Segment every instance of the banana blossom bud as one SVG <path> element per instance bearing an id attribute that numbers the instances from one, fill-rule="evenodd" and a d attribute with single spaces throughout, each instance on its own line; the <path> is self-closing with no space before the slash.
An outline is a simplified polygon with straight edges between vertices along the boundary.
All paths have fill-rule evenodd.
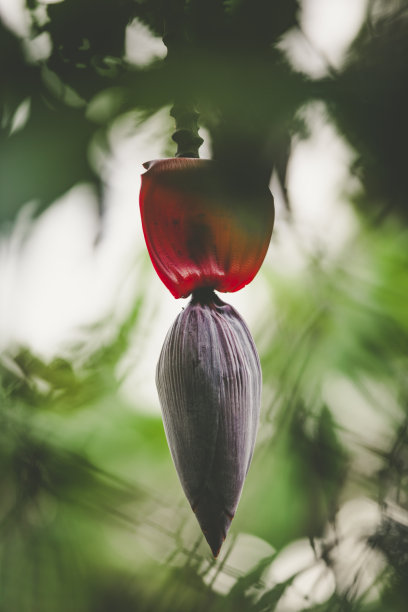
<path id="1" fill-rule="evenodd" d="M 195 292 L 189 305 L 181 312 L 167 334 L 158 363 L 156 379 L 168 444 L 181 484 L 214 556 L 217 556 L 236 510 L 246 475 L 252 458 L 259 418 L 262 375 L 257 351 L 247 326 L 235 309 L 222 301 L 210 289 Z"/>
<path id="2" fill-rule="evenodd" d="M 224 292 L 235 292 L 251 282 L 259 270 L 268 249 L 274 222 L 273 196 L 266 185 L 254 185 L 244 177 L 228 177 L 216 162 L 211 160 L 187 158 L 172 158 L 148 162 L 143 165 L 148 170 L 142 176 L 142 184 L 140 194 L 140 206 L 143 230 L 148 251 L 156 272 L 175 298 L 186 297 L 197 289 L 205 287 Z"/>

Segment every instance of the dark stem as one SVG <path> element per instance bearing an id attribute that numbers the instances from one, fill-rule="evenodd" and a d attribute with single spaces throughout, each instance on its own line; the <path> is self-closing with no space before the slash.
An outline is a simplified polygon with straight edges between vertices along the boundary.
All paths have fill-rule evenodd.
<path id="1" fill-rule="evenodd" d="M 214 292 L 213 288 L 207 287 L 204 287 L 193 290 L 191 301 L 194 305 L 195 303 L 206 304 L 210 304 L 216 302 L 218 297 Z"/>
<path id="2" fill-rule="evenodd" d="M 198 114 L 195 109 L 192 99 L 186 99 L 184 94 L 182 100 L 179 96 L 175 95 L 174 104 L 169 114 L 175 119 L 176 129 L 172 136 L 172 138 L 177 145 L 176 157 L 186 157 L 199 158 L 198 150 L 203 141 L 198 132 Z M 183 58 L 188 56 L 189 48 L 185 27 L 184 0 L 167 0 L 164 4 L 165 11 L 164 16 L 164 30 L 163 41 L 166 46 L 168 51 L 166 61 L 169 63 L 174 63 L 179 68 Z"/>
<path id="3" fill-rule="evenodd" d="M 182 157 L 199 158 L 198 148 L 202 145 L 203 141 L 198 132 L 198 115 L 193 106 L 179 104 L 175 103 L 169 114 L 175 119 L 176 129 L 172 136 L 173 141 L 175 141 L 177 145 L 176 157 Z"/>

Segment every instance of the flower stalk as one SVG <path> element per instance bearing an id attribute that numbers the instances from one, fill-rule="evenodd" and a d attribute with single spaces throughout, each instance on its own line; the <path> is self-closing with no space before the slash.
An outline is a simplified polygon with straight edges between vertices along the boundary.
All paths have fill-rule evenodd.
<path id="1" fill-rule="evenodd" d="M 193 106 L 178 104 L 174 104 L 169 114 L 175 119 L 176 129 L 172 136 L 173 141 L 177 144 L 177 149 L 175 157 L 192 158 L 199 158 L 199 148 L 204 142 L 198 132 L 198 120 L 199 114 L 195 111 Z"/>
<path id="2" fill-rule="evenodd" d="M 157 274 L 175 298 L 192 296 L 190 303 L 178 316 L 166 336 L 156 369 L 156 381 L 168 445 L 183 489 L 214 556 L 218 555 L 235 513 L 252 457 L 259 420 L 262 379 L 259 357 L 251 334 L 239 313 L 219 298 L 213 291 L 236 292 L 254 279 L 266 255 L 274 223 L 274 201 L 267 185 L 241 170 L 246 167 L 244 159 L 237 173 L 213 160 L 199 159 L 199 148 L 203 142 L 198 132 L 198 115 L 190 100 L 180 100 L 176 101 L 170 112 L 177 126 L 172 139 L 178 144 L 175 158 L 146 162 L 140 194 L 140 208 L 144 235 L 150 257 Z M 183 2 L 173 0 L 167 4 L 166 32 L 163 39 L 168 49 L 167 61 L 186 52 L 186 40 L 183 28 Z"/>

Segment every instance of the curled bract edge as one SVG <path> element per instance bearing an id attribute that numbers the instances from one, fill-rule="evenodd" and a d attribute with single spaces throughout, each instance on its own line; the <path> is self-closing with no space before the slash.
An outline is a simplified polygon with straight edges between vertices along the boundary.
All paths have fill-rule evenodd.
<path id="1" fill-rule="evenodd" d="M 246 324 L 235 309 L 221 300 L 211 291 L 201 291 L 194 294 L 188 306 L 180 313 L 166 336 L 157 367 L 156 380 L 168 444 L 181 484 L 214 556 L 218 555 L 236 510 L 253 453 L 259 418 L 262 377 L 258 353 Z"/>

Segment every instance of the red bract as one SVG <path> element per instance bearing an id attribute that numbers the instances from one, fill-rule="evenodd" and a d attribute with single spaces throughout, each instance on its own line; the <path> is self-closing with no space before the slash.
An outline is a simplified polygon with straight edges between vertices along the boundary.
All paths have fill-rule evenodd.
<path id="1" fill-rule="evenodd" d="M 172 158 L 145 163 L 148 172 L 143 174 L 140 201 L 141 217 L 146 244 L 154 267 L 161 280 L 176 298 L 186 297 L 194 290 L 207 287 L 223 292 L 235 292 L 251 282 L 260 268 L 267 251 L 273 227 L 274 217 L 273 197 L 266 186 L 255 188 L 241 176 L 228 178 L 215 161 L 190 158 Z"/>

